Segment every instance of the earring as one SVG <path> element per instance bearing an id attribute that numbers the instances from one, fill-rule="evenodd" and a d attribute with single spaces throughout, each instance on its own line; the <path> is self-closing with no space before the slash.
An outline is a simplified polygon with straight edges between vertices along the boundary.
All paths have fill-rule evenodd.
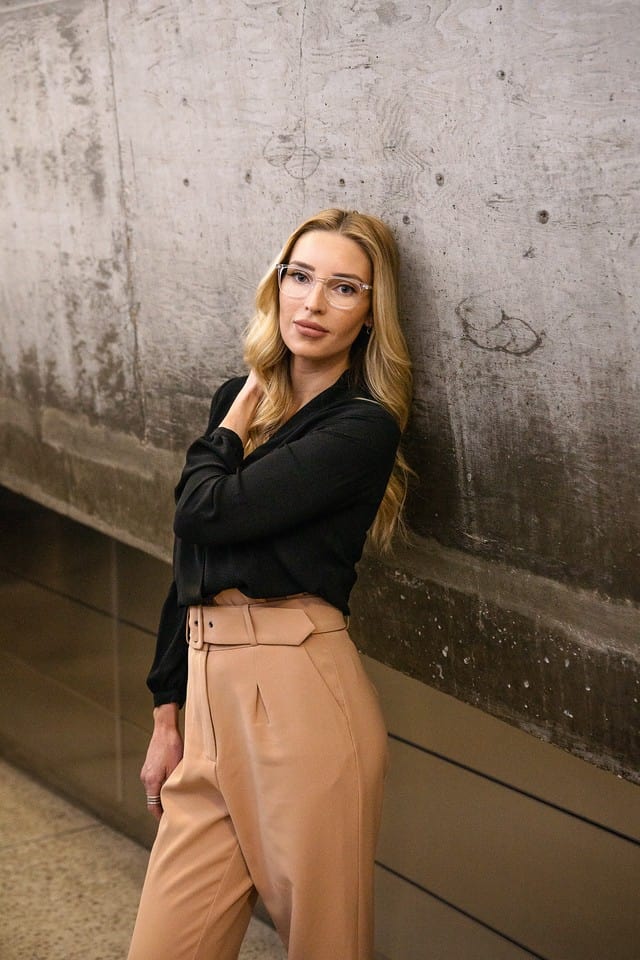
<path id="1" fill-rule="evenodd" d="M 369 337 L 371 334 L 372 329 L 372 325 L 365 325 L 365 332 L 367 337 Z"/>

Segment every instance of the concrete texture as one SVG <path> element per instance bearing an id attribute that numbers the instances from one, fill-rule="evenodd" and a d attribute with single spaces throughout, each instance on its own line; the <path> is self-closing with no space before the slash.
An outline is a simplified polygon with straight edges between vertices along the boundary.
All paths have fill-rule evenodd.
<path id="1" fill-rule="evenodd" d="M 255 283 L 299 218 L 331 203 L 379 212 L 396 231 L 403 258 L 403 313 L 415 363 L 417 396 L 407 449 L 418 474 L 410 505 L 411 525 L 422 539 L 383 571 L 367 565 L 366 577 L 382 577 L 394 615 L 374 654 L 426 681 L 440 683 L 433 652 L 440 642 L 432 605 L 442 577 L 424 573 L 440 543 L 460 580 L 446 592 L 450 621 L 473 648 L 477 671 L 460 670 L 446 689 L 617 770 L 638 767 L 623 726 L 631 726 L 639 671 L 640 531 L 638 397 L 638 127 L 637 42 L 640 8 L 630 0 L 374 2 L 182 2 L 164 6 L 142 0 L 55 0 L 46 3 L 0 0 L 0 423 L 0 482 L 160 556 L 169 556 L 170 492 L 184 444 L 204 423 L 209 395 L 222 378 L 241 370 L 239 336 L 249 314 Z M 569 637 L 571 668 L 548 670 L 535 704 L 526 685 Z M 468 603 L 470 563 L 503 586 L 503 592 Z M 367 589 L 359 593 L 358 616 L 372 638 L 380 609 Z M 507 661 L 496 639 L 501 629 L 517 631 L 520 653 Z M 513 606 L 525 601 L 532 583 L 537 584 L 533 620 L 512 620 Z M 585 597 L 599 612 L 588 631 L 576 626 L 576 613 Z M 606 624 L 610 615 L 630 625 L 621 651 Z M 411 610 L 403 600 L 402 579 L 413 583 Z M 541 650 L 538 633 L 555 623 Z"/>
<path id="2" fill-rule="evenodd" d="M 461 559 L 454 551 L 423 542 L 417 550 L 399 551 L 392 563 L 372 559 L 362 570 L 357 589 L 358 602 L 351 629 L 360 649 L 379 661 L 474 705 L 541 738 L 560 744 L 576 754 L 636 783 L 640 782 L 640 668 L 637 648 L 640 635 L 640 620 L 636 609 L 605 603 L 582 591 L 576 591 L 534 574 L 524 576 L 473 558 Z"/>
<path id="3" fill-rule="evenodd" d="M 93 817 L 65 801 L 4 762 L 0 760 L 0 849 L 4 866 L 0 873 L 0 954 L 4 960 L 119 960 L 126 956 L 149 851 L 105 826 Z M 257 920 L 253 919 L 240 955 L 241 960 L 283 960 L 285 953 L 275 932 Z"/>

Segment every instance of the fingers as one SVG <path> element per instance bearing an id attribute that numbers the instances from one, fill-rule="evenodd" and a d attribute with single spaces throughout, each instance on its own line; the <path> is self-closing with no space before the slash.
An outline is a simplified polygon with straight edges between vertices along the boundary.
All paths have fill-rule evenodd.
<path id="1" fill-rule="evenodd" d="M 148 768 L 148 763 L 145 763 L 140 774 L 140 779 L 144 788 L 147 810 L 157 821 L 161 818 L 163 810 L 161 799 L 161 789 L 166 779 L 166 770 L 160 776 L 157 770 L 151 771 Z"/>
<path id="2" fill-rule="evenodd" d="M 145 780 L 141 774 L 141 778 L 145 791 L 145 799 L 148 812 L 158 820 L 161 818 L 163 811 L 161 796 L 161 784 L 156 780 L 150 782 Z"/>
<path id="3" fill-rule="evenodd" d="M 147 795 L 146 801 L 148 812 L 159 822 L 163 814 L 163 809 L 160 797 L 159 795 Z"/>
<path id="4" fill-rule="evenodd" d="M 182 756 L 183 749 L 182 740 L 178 731 L 174 728 L 166 729 L 161 726 L 154 730 L 143 766 L 140 773 L 140 779 L 145 791 L 147 809 L 154 818 L 159 821 L 163 813 L 161 797 L 161 790 L 168 777 L 178 764 Z"/>
<path id="5" fill-rule="evenodd" d="M 163 808 L 161 798 L 161 789 L 163 782 L 155 778 L 151 780 L 144 779 L 141 773 L 141 778 L 145 791 L 145 795 L 147 810 L 153 817 L 159 821 L 163 812 Z"/>

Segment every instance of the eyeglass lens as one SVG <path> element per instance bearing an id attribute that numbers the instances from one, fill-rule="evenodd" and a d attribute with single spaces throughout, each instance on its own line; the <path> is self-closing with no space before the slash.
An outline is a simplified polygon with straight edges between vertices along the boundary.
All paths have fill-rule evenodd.
<path id="1" fill-rule="evenodd" d="M 298 267 L 290 267 L 282 266 L 278 271 L 280 289 L 284 295 L 294 299 L 300 299 L 305 298 L 317 283 L 323 284 L 326 298 L 329 303 L 340 308 L 346 308 L 354 306 L 363 295 L 363 291 L 359 284 L 346 278 L 336 276 L 321 280 L 308 271 Z"/>

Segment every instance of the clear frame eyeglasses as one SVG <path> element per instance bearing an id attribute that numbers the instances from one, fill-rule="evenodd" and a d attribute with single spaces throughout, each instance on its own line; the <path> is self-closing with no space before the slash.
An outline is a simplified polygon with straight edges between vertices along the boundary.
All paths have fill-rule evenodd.
<path id="1" fill-rule="evenodd" d="M 373 289 L 372 285 L 366 284 L 356 279 L 336 275 L 328 278 L 318 278 L 310 271 L 299 266 L 282 263 L 276 265 L 279 288 L 282 294 L 292 299 L 304 299 L 314 287 L 316 283 L 323 284 L 326 299 L 329 304 L 340 309 L 347 309 L 355 307 L 367 293 Z"/>

